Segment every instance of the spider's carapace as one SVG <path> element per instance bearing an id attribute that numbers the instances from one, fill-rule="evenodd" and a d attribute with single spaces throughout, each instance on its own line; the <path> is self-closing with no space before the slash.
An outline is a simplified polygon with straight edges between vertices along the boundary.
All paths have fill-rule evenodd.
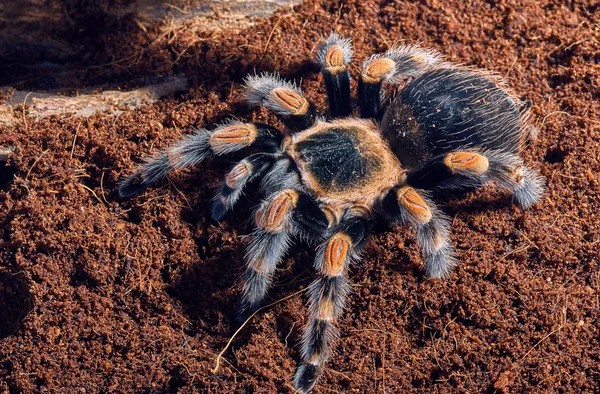
<path id="1" fill-rule="evenodd" d="M 372 121 L 348 118 L 337 121 L 318 123 L 314 126 L 293 136 L 293 143 L 286 151 L 292 157 L 299 170 L 302 183 L 312 190 L 318 198 L 331 204 L 343 204 L 362 203 L 372 206 L 382 193 L 402 181 L 405 175 L 400 162 L 382 138 L 377 127 Z"/>

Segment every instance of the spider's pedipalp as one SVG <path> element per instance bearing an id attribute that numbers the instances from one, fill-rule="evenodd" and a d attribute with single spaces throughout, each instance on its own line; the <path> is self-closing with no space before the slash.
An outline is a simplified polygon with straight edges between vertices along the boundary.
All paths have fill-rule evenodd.
<path id="1" fill-rule="evenodd" d="M 217 221 L 221 220 L 225 215 L 227 211 L 231 210 L 239 198 L 245 186 L 254 179 L 263 176 L 271 167 L 276 160 L 276 155 L 269 153 L 257 153 L 246 158 L 235 165 L 228 173 L 225 177 L 225 179 L 213 201 L 212 210 L 212 218 Z"/>
<path id="2" fill-rule="evenodd" d="M 264 195 L 270 195 L 286 188 L 297 188 L 300 184 L 300 179 L 298 173 L 293 170 L 293 164 L 289 158 L 281 158 L 273 165 L 268 173 L 261 179 L 260 192 Z"/>
<path id="3" fill-rule="evenodd" d="M 352 60 L 352 47 L 351 40 L 340 37 L 337 33 L 333 32 L 325 41 L 321 43 L 317 51 L 317 61 L 321 67 L 328 95 L 329 110 L 331 117 L 341 117 L 350 115 L 352 111 L 352 106 L 350 88 L 350 77 L 348 71 L 347 66 Z"/>
<path id="4" fill-rule="evenodd" d="M 238 318 L 242 319 L 258 307 L 264 298 L 271 282 L 272 275 L 277 265 L 282 259 L 290 245 L 292 235 L 304 235 L 311 234 L 316 238 L 321 236 L 328 226 L 328 218 L 311 197 L 296 189 L 285 189 L 272 195 L 260 205 L 255 215 L 257 229 L 253 235 L 246 251 L 247 266 L 242 296 Z"/>
<path id="5" fill-rule="evenodd" d="M 340 229 L 319 247 L 315 261 L 315 268 L 320 272 L 318 277 L 309 287 L 309 305 L 310 319 L 304 329 L 301 351 L 303 362 L 296 371 L 294 383 L 295 389 L 302 393 L 308 393 L 314 386 L 330 353 L 332 344 L 338 334 L 334 323 L 342 314 L 350 288 L 347 277 L 347 270 L 350 263 L 359 258 L 359 251 L 366 234 L 365 225 L 362 219 L 353 218 L 341 224 Z"/>
<path id="6" fill-rule="evenodd" d="M 535 171 L 524 166 L 522 159 L 517 155 L 500 151 L 490 151 L 483 153 L 479 153 L 468 151 L 454 151 L 433 158 L 429 160 L 416 170 L 409 173 L 407 179 L 407 184 L 417 188 L 430 190 L 437 189 L 451 189 L 467 187 L 479 187 L 491 180 L 502 188 L 510 191 L 513 198 L 522 207 L 527 208 L 540 199 L 544 189 L 544 178 Z"/>
<path id="7" fill-rule="evenodd" d="M 425 261 L 424 270 L 427 276 L 438 278 L 447 276 L 456 264 L 455 252 L 450 242 L 450 220 L 435 205 L 429 198 L 423 196 L 423 192 L 408 186 L 403 186 L 392 189 L 383 200 L 383 208 L 385 213 L 392 222 L 410 223 L 416 230 L 418 241 Z"/>
<path id="8" fill-rule="evenodd" d="M 304 193 L 301 193 L 296 204 L 296 207 L 293 213 L 293 218 L 295 225 L 295 234 L 299 237 L 306 240 L 319 239 L 322 234 L 326 231 L 330 223 L 330 219 L 315 200 L 311 197 Z"/>
<path id="9" fill-rule="evenodd" d="M 245 123 L 234 121 L 222 125 L 211 131 L 204 129 L 199 129 L 157 155 L 153 157 L 146 159 L 144 164 L 140 166 L 136 172 L 123 180 L 119 188 L 120 197 L 131 197 L 138 194 L 147 187 L 158 183 L 166 178 L 170 172 L 194 167 L 206 159 L 240 150 L 252 145 L 271 151 L 278 149 L 282 136 L 277 130 L 270 126 L 263 124 Z"/>
<path id="10" fill-rule="evenodd" d="M 299 87 L 294 83 L 284 80 L 277 74 L 272 74 L 264 73 L 261 75 L 250 76 L 245 79 L 246 87 L 246 100 L 252 106 L 263 106 L 284 117 L 284 121 L 292 127 L 298 127 L 302 129 L 306 129 L 313 125 L 316 119 L 316 109 L 314 105 L 304 97 Z"/>
<path id="11" fill-rule="evenodd" d="M 368 59 L 364 61 L 358 87 L 358 94 L 361 117 L 366 118 L 373 118 L 380 119 L 382 115 L 381 88 L 383 82 L 396 83 L 408 77 L 415 77 L 419 75 L 429 68 L 439 63 L 443 57 L 434 51 L 419 48 L 418 46 L 401 46 L 393 48 L 382 54 L 373 55 Z"/>

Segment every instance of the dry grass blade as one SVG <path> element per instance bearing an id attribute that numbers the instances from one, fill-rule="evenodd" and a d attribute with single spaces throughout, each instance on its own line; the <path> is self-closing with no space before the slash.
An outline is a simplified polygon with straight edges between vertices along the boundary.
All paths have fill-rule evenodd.
<path id="1" fill-rule="evenodd" d="M 244 322 L 234 333 L 230 338 L 224 348 L 218 355 L 215 362 L 215 366 L 212 370 L 212 374 L 217 373 L 220 367 L 221 361 L 223 355 L 228 349 L 235 338 L 253 317 L 259 312 L 270 307 L 280 303 L 297 295 L 305 291 L 305 289 L 302 289 L 279 300 L 259 308 L 247 318 Z"/>

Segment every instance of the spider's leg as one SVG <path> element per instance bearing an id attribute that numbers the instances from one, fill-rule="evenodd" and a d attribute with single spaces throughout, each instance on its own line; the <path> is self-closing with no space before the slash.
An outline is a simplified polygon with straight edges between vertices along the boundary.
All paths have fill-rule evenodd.
<path id="1" fill-rule="evenodd" d="M 131 197 L 137 195 L 145 188 L 164 180 L 172 171 L 186 169 L 197 165 L 205 159 L 237 151 L 250 146 L 262 148 L 267 151 L 274 151 L 279 149 L 282 137 L 281 133 L 271 126 L 255 123 L 245 123 L 234 121 L 220 126 L 213 130 L 199 129 L 157 155 L 146 160 L 144 164 L 139 167 L 136 172 L 124 178 L 119 187 L 119 193 L 121 197 Z"/>
<path id="2" fill-rule="evenodd" d="M 299 173 L 295 170 L 296 168 L 295 164 L 289 156 L 284 155 L 284 156 L 278 159 L 264 176 L 261 181 L 260 190 L 263 195 L 268 196 L 278 192 L 284 189 L 293 188 L 300 188 L 301 183 Z"/>
<path id="3" fill-rule="evenodd" d="M 314 124 L 317 115 L 315 106 L 304 97 L 299 87 L 295 84 L 281 78 L 276 74 L 269 74 L 265 73 L 260 76 L 249 76 L 246 80 L 246 100 L 252 106 L 262 106 L 267 108 L 282 116 L 285 123 L 292 128 L 305 129 L 310 127 Z"/>
<path id="4" fill-rule="evenodd" d="M 259 307 L 265 296 L 277 265 L 281 261 L 289 246 L 293 235 L 303 238 L 319 238 L 329 226 L 328 218 L 318 205 L 315 200 L 306 194 L 296 189 L 284 189 L 265 200 L 258 209 L 255 216 L 257 228 L 250 241 L 246 253 L 247 268 L 244 277 L 244 283 L 238 316 L 238 320 L 244 321 L 246 317 Z"/>
<path id="5" fill-rule="evenodd" d="M 225 215 L 227 211 L 231 210 L 239 198 L 245 186 L 251 181 L 256 178 L 264 176 L 271 167 L 277 160 L 275 154 L 267 153 L 257 153 L 247 157 L 236 164 L 227 174 L 218 192 L 213 200 L 212 211 L 212 218 L 217 221 L 221 220 Z"/>
<path id="6" fill-rule="evenodd" d="M 350 288 L 347 277 L 347 270 L 350 262 L 358 260 L 360 247 L 366 235 L 365 225 L 362 219 L 354 218 L 342 222 L 339 231 L 335 233 L 323 244 L 319 247 L 315 263 L 316 268 L 319 272 L 319 276 L 311 285 L 309 289 L 310 305 L 310 319 L 305 327 L 302 342 L 302 364 L 297 368 L 294 384 L 299 393 L 307 393 L 313 388 L 329 356 L 333 340 L 336 338 L 337 332 L 334 323 L 342 314 Z"/>
<path id="7" fill-rule="evenodd" d="M 382 54 L 375 55 L 363 62 L 362 71 L 359 81 L 358 88 L 358 95 L 361 117 L 364 118 L 374 118 L 379 119 L 383 116 L 381 97 L 381 91 L 382 83 L 385 82 L 396 84 L 408 77 L 416 77 L 432 66 L 441 61 L 441 56 L 434 51 L 422 49 L 416 46 L 403 46 L 393 48 Z"/>
<path id="8" fill-rule="evenodd" d="M 351 40 L 343 38 L 334 32 L 328 37 L 326 41 L 322 42 L 317 53 L 317 60 L 321 67 L 327 91 L 330 116 L 334 118 L 341 117 L 345 117 L 351 114 L 352 110 L 352 106 L 350 88 L 350 79 L 347 66 L 352 60 L 352 49 Z"/>
<path id="9" fill-rule="evenodd" d="M 478 187 L 491 180 L 499 186 L 510 191 L 514 200 L 523 207 L 527 208 L 540 199 L 544 190 L 544 178 L 536 171 L 525 166 L 519 156 L 508 153 L 496 151 L 489 151 L 482 154 L 466 151 L 456 151 L 432 158 L 415 171 L 408 174 L 407 183 L 417 188 L 428 189 L 448 189 L 464 187 Z"/>
<path id="10" fill-rule="evenodd" d="M 429 198 L 423 196 L 424 193 L 409 186 L 401 186 L 393 189 L 387 194 L 383 201 L 383 210 L 393 222 L 408 222 L 416 229 L 418 241 L 425 261 L 424 270 L 429 277 L 439 278 L 446 276 L 456 264 L 455 252 L 450 242 L 450 222 L 447 216 L 442 213 Z"/>

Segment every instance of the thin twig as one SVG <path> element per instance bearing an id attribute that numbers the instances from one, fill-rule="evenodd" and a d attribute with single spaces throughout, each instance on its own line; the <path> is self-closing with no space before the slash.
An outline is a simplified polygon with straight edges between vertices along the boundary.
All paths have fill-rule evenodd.
<path id="1" fill-rule="evenodd" d="M 280 16 L 279 18 L 273 27 L 268 38 L 264 48 L 263 49 L 261 57 L 264 56 L 269 46 L 273 35 L 275 31 L 279 25 L 281 21 L 283 16 Z"/>
<path id="2" fill-rule="evenodd" d="M 78 123 L 78 124 L 75 131 L 73 140 L 71 149 L 70 158 L 71 160 L 73 157 L 74 151 L 77 138 L 77 134 L 78 134 L 79 127 L 81 123 Z"/>
<path id="3" fill-rule="evenodd" d="M 32 165 L 28 171 L 26 175 L 25 180 L 28 180 L 30 174 L 32 170 L 40 159 L 50 150 L 48 149 L 44 151 L 40 154 L 41 155 L 37 157 Z"/>
<path id="4" fill-rule="evenodd" d="M 259 312 L 293 297 L 305 291 L 304 289 L 298 291 L 279 300 L 259 308 L 247 318 L 244 322 L 234 333 L 231 337 L 222 351 L 217 356 L 214 369 L 211 371 L 213 374 L 218 372 L 223 354 L 227 351 L 234 339 L 239 333 L 254 316 Z"/>
<path id="5" fill-rule="evenodd" d="M 28 131 L 28 124 L 27 122 L 25 109 L 26 107 L 26 102 L 28 98 L 33 92 L 28 92 L 23 101 L 22 108 L 22 112 L 24 125 L 25 127 L 25 131 Z"/>
<path id="6" fill-rule="evenodd" d="M 543 119 L 541 123 L 541 127 L 544 127 L 545 124 L 547 119 L 548 118 L 555 115 L 560 114 L 568 116 L 572 116 L 573 115 L 569 113 L 564 111 L 555 111 L 546 115 Z"/>
<path id="7" fill-rule="evenodd" d="M 105 196 L 105 192 L 103 186 L 103 181 L 105 174 L 105 172 L 102 172 L 101 178 L 100 181 L 100 186 L 102 198 L 107 205 L 110 205 Z"/>
<path id="8" fill-rule="evenodd" d="M 103 202 L 92 189 L 85 185 L 80 183 L 79 185 L 90 192 L 102 205 L 103 203 Z"/>

